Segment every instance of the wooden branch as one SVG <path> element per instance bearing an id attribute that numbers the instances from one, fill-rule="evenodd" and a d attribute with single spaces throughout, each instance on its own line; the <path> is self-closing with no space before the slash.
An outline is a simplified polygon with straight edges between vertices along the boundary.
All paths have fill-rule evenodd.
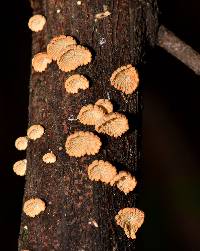
<path id="1" fill-rule="evenodd" d="M 138 91 L 131 95 L 125 95 L 111 86 L 109 79 L 113 71 L 122 65 L 132 64 L 137 66 L 142 63 L 143 56 L 150 44 L 156 44 L 157 16 L 156 0 L 148 0 L 144 1 L 136 0 L 110 0 L 82 1 L 79 6 L 75 0 L 32 0 L 31 2 L 34 14 L 42 14 L 48 19 L 44 31 L 33 34 L 33 42 L 32 55 L 45 50 L 48 43 L 54 36 L 62 34 L 70 35 L 77 39 L 81 44 L 90 48 L 93 54 L 93 59 L 92 63 L 68 74 L 60 71 L 55 63 L 50 64 L 46 71 L 42 73 L 32 71 L 30 85 L 29 118 L 29 124 L 42 124 L 45 129 L 45 135 L 40 139 L 30 143 L 27 152 L 27 171 L 24 201 L 34 197 L 41 198 L 46 204 L 46 210 L 40 215 L 32 219 L 22 213 L 21 228 L 19 242 L 19 249 L 26 249 L 34 251 L 59 250 L 79 251 L 83 250 L 106 251 L 110 250 L 114 251 L 135 250 L 135 241 L 128 239 L 121 228 L 116 225 L 114 218 L 118 211 L 123 208 L 136 206 L 137 192 L 132 192 L 127 195 L 110 186 L 90 181 L 87 174 L 87 167 L 94 159 L 102 159 L 113 163 L 116 167 L 130 172 L 135 176 L 140 168 L 140 140 L 141 128 L 140 124 L 141 110 L 140 92 Z M 130 129 L 126 134 L 118 138 L 112 138 L 100 134 L 103 144 L 99 153 L 94 156 L 85 156 L 81 158 L 70 157 L 66 153 L 64 146 L 67 136 L 77 130 L 92 131 L 96 134 L 93 127 L 83 126 L 76 118 L 82 106 L 90 103 L 94 104 L 99 98 L 110 99 L 114 105 L 115 112 L 125 113 L 129 119 Z M 64 82 L 68 76 L 76 73 L 83 74 L 90 79 L 90 88 L 77 94 L 67 94 L 64 87 Z M 57 161 L 49 167 L 42 160 L 42 155 L 51 150 L 57 157 Z M 101 19 L 96 20 L 95 16 L 104 10 L 105 6 L 111 14 Z M 98 227 L 89 223 L 93 221 L 98 222 Z"/>
<path id="2" fill-rule="evenodd" d="M 191 46 L 188 45 L 179 38 L 173 33 L 166 28 L 165 26 L 161 25 L 159 29 L 158 36 L 158 45 L 172 55 L 178 59 L 192 70 L 198 75 L 200 75 L 200 54 L 194 50 Z"/>

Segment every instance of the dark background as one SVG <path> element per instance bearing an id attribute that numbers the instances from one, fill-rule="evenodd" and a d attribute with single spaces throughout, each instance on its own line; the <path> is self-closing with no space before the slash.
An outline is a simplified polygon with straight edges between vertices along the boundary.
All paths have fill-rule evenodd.
<path id="1" fill-rule="evenodd" d="M 191 71 L 181 63 L 161 49 L 156 48 L 148 58 L 145 68 L 146 72 L 144 86 L 143 138 L 144 164 L 142 168 L 143 181 L 142 190 L 138 207 L 143 209 L 146 213 L 145 223 L 138 234 L 137 243 L 137 250 L 164 250 L 188 250 L 195 251 L 200 250 L 200 192 L 199 147 L 200 135 L 199 131 L 200 125 L 199 119 L 200 113 L 199 109 L 200 105 L 199 78 Z M 28 110 L 28 85 L 30 73 L 31 45 L 31 33 L 27 27 L 28 18 L 32 15 L 28 0 L 1 2 L 1 48 L 0 93 L 0 201 L 0 250 L 9 251 L 17 251 L 17 240 L 19 229 L 24 182 L 24 178 L 13 174 L 12 167 L 14 162 L 25 157 L 25 153 L 17 151 L 14 146 L 14 142 L 17 137 L 25 134 L 27 126 Z M 161 22 L 194 48 L 200 52 L 200 20 L 199 16 L 200 4 L 198 0 L 170 0 L 159 2 Z"/>

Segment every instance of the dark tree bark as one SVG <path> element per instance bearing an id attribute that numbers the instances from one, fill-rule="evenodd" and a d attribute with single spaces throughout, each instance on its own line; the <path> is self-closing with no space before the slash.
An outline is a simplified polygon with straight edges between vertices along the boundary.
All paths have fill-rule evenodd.
<path id="1" fill-rule="evenodd" d="M 47 206 L 44 213 L 32 219 L 23 214 L 19 242 L 19 249 L 28 249 L 32 251 L 47 250 L 93 250 L 97 251 L 120 250 L 135 250 L 135 241 L 128 239 L 121 228 L 116 225 L 114 217 L 121 208 L 136 206 L 137 192 L 131 192 L 126 196 L 115 188 L 95 182 L 91 182 L 87 176 L 87 165 L 95 159 L 103 159 L 111 162 L 120 170 L 126 170 L 137 176 L 140 165 L 141 154 L 140 150 L 141 140 L 141 107 L 140 90 L 131 95 L 125 95 L 111 87 L 109 79 L 113 71 L 119 67 L 131 63 L 142 70 L 142 62 L 147 51 L 155 44 L 157 28 L 157 7 L 156 0 L 83 0 L 81 5 L 77 5 L 76 1 L 68 0 L 32 0 L 32 6 L 34 14 L 39 13 L 47 17 L 47 24 L 43 32 L 33 33 L 33 44 L 32 55 L 44 51 L 50 39 L 56 35 L 65 34 L 74 36 L 82 44 L 92 49 L 94 59 L 92 63 L 75 71 L 87 76 L 90 80 L 90 88 L 75 95 L 67 95 L 64 88 L 64 81 L 68 75 L 60 71 L 55 63 L 51 64 L 44 73 L 32 72 L 30 84 L 29 124 L 41 124 L 46 128 L 45 135 L 40 139 L 34 142 L 30 142 L 27 152 L 28 169 L 27 171 L 24 201 L 30 198 L 37 197 L 43 199 Z M 113 102 L 115 111 L 122 112 L 128 116 L 130 126 L 130 130 L 120 138 L 115 139 L 107 136 L 99 135 L 103 143 L 101 150 L 98 155 L 79 158 L 69 157 L 65 152 L 64 144 L 68 135 L 76 130 L 94 131 L 92 127 L 83 126 L 76 120 L 77 114 L 82 106 L 94 102 L 100 98 L 109 98 Z M 42 156 L 51 149 L 57 156 L 57 162 L 48 167 L 42 160 Z M 103 11 L 105 4 L 112 15 L 95 22 L 95 14 Z M 98 223 L 98 229 L 88 222 L 93 220 Z M 59 8 L 61 13 L 56 13 Z"/>

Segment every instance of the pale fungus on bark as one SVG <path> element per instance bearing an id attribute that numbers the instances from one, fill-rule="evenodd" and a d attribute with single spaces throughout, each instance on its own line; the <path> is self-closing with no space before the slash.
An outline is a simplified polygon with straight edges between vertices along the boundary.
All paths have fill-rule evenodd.
<path id="1" fill-rule="evenodd" d="M 134 176 L 133 176 L 129 173 L 125 171 L 120 171 L 111 181 L 110 183 L 112 187 L 113 186 L 116 185 L 118 188 L 120 190 L 126 194 L 127 194 L 132 191 L 133 191 L 137 184 L 137 182 Z"/>
<path id="2" fill-rule="evenodd" d="M 105 114 L 103 109 L 96 105 L 88 104 L 90 105 L 83 106 L 80 111 L 78 115 L 78 118 L 81 123 L 85 125 L 95 125 Z"/>
<path id="3" fill-rule="evenodd" d="M 140 228 L 144 221 L 144 212 L 136 208 L 123 208 L 125 209 L 121 209 L 115 217 L 116 223 L 123 228 L 127 237 L 132 239 L 136 239 L 136 235 L 135 235 L 138 229 Z"/>
<path id="4" fill-rule="evenodd" d="M 59 69 L 65 72 L 69 72 L 73 70 L 74 70 L 80 66 L 86 65 L 91 62 L 92 58 L 92 55 L 90 51 L 86 48 L 82 46 L 78 45 L 71 45 L 66 48 L 61 56 L 57 61 Z"/>
<path id="5" fill-rule="evenodd" d="M 99 227 L 98 223 L 94 220 L 90 221 L 89 220 L 88 224 L 92 225 L 97 228 Z"/>
<path id="6" fill-rule="evenodd" d="M 117 170 L 116 169 L 112 164 L 107 161 L 99 160 L 95 160 L 89 165 L 87 171 L 88 169 L 88 175 L 90 180 L 98 181 L 105 182 L 103 183 L 109 184 L 110 181 L 114 179 L 114 178 L 117 174 Z"/>
<path id="7" fill-rule="evenodd" d="M 78 93 L 79 89 L 83 90 L 87 90 L 85 89 L 89 88 L 89 82 L 87 78 L 82 75 L 76 74 L 73 75 L 67 78 L 65 82 L 65 86 L 66 92 L 74 94 L 74 93 Z"/>
<path id="8" fill-rule="evenodd" d="M 31 125 L 27 131 L 27 135 L 29 139 L 34 140 L 41 138 L 44 133 L 44 127 L 40 125 L 32 125 L 32 127 Z"/>
<path id="9" fill-rule="evenodd" d="M 76 42 L 74 38 L 70 36 L 60 35 L 55 37 L 49 42 L 49 44 L 47 46 L 47 54 L 54 60 L 58 60 L 68 46 L 72 45 L 76 45 Z"/>
<path id="10" fill-rule="evenodd" d="M 111 11 L 110 13 L 107 9 L 106 11 L 99 13 L 98 12 L 95 16 L 95 20 L 102 19 L 109 16 L 110 14 L 111 16 Z"/>
<path id="11" fill-rule="evenodd" d="M 48 65 L 49 64 L 53 61 L 52 60 L 48 55 L 46 52 L 39 52 L 41 53 L 37 53 L 33 58 L 32 61 L 32 65 L 35 71 L 37 72 L 41 72 L 45 71 Z"/>
<path id="12" fill-rule="evenodd" d="M 137 70 L 130 64 L 126 66 L 123 66 L 114 71 L 110 79 L 111 83 L 112 86 L 126 94 L 131 94 L 135 91 L 138 86 L 139 82 L 139 76 Z"/>
<path id="13" fill-rule="evenodd" d="M 35 32 L 42 31 L 46 22 L 46 18 L 43 16 L 38 14 L 33 16 L 29 19 L 28 26 L 30 29 L 31 30 Z"/>
<path id="14" fill-rule="evenodd" d="M 65 145 L 66 151 L 69 156 L 80 157 L 84 156 L 85 155 L 94 155 L 98 153 L 102 144 L 100 138 L 91 132 L 78 131 L 68 136 L 68 137 Z"/>
<path id="15" fill-rule="evenodd" d="M 123 134 L 129 129 L 128 120 L 125 115 L 118 113 L 109 113 L 104 116 L 99 120 L 98 121 L 95 126 L 95 129 L 97 132 L 106 134 L 110 136 L 116 137 L 120 137 Z"/>
<path id="16" fill-rule="evenodd" d="M 104 109 L 105 113 L 109 113 L 113 112 L 113 105 L 110 100 L 106 99 L 100 99 L 94 104 Z"/>
<path id="17" fill-rule="evenodd" d="M 46 207 L 44 201 L 40 200 L 42 199 L 37 198 L 33 198 L 28 200 L 24 203 L 23 209 L 24 213 L 28 216 L 33 218 L 38 215 L 43 211 L 44 211 Z"/>
<path id="18" fill-rule="evenodd" d="M 27 137 L 20 137 L 16 139 L 15 144 L 16 149 L 21 150 L 26 150 L 26 149 L 28 145 L 28 141 Z"/>
<path id="19" fill-rule="evenodd" d="M 24 176 L 26 173 L 27 164 L 27 160 L 25 158 L 24 160 L 20 160 L 14 163 L 13 167 L 13 171 L 18 175 L 20 176 Z"/>
<path id="20" fill-rule="evenodd" d="M 49 152 L 45 154 L 44 154 L 42 158 L 44 162 L 49 164 L 57 162 L 56 161 L 56 157 L 54 153 L 53 152 Z"/>

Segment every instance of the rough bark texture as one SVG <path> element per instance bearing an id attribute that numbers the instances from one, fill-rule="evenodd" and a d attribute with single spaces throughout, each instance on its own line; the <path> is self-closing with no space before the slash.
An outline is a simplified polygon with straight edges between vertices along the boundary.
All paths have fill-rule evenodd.
<path id="1" fill-rule="evenodd" d="M 92 49 L 94 61 L 89 65 L 74 71 L 90 78 L 90 88 L 75 95 L 67 95 L 64 88 L 64 80 L 69 75 L 60 71 L 55 63 L 52 63 L 44 73 L 37 73 L 32 71 L 30 87 L 29 124 L 42 124 L 46 130 L 45 135 L 40 139 L 34 142 L 30 142 L 27 152 L 28 165 L 24 201 L 32 197 L 38 197 L 44 200 L 47 206 L 46 211 L 32 220 L 23 214 L 19 242 L 19 249 L 28 249 L 32 251 L 47 250 L 93 250 L 97 251 L 120 250 L 135 250 L 135 241 L 130 240 L 125 236 L 123 230 L 114 222 L 114 217 L 121 208 L 136 206 L 137 192 L 131 192 L 126 196 L 116 189 L 96 182 L 92 182 L 88 179 L 86 169 L 88 164 L 95 159 L 102 159 L 112 162 L 119 170 L 124 169 L 137 176 L 141 160 L 140 147 L 141 142 L 140 133 L 141 125 L 140 121 L 141 109 L 140 92 L 138 91 L 132 95 L 125 95 L 111 87 L 109 79 L 113 71 L 119 67 L 130 63 L 142 69 L 141 64 L 147 49 L 155 43 L 157 24 L 157 6 L 155 0 L 87 0 L 83 0 L 81 5 L 77 5 L 76 1 L 68 0 L 35 0 L 31 2 L 34 14 L 40 13 L 47 17 L 47 25 L 43 31 L 33 34 L 33 55 L 38 52 L 46 50 L 46 46 L 50 39 L 56 35 L 65 34 L 74 36 L 82 44 Z M 121 112 L 129 116 L 130 130 L 120 138 L 115 139 L 107 136 L 100 135 L 103 145 L 98 155 L 79 158 L 69 157 L 65 152 L 64 144 L 68 135 L 77 130 L 94 131 L 93 127 L 82 126 L 76 119 L 78 112 L 83 105 L 96 102 L 99 98 L 109 98 L 113 102 L 115 111 Z M 57 156 L 57 163 L 47 166 L 42 160 L 42 155 L 51 149 Z M 103 11 L 105 4 L 112 15 L 95 22 L 95 14 Z M 97 221 L 99 228 L 88 223 L 93 220 Z M 57 13 L 58 8 L 62 11 Z"/>

